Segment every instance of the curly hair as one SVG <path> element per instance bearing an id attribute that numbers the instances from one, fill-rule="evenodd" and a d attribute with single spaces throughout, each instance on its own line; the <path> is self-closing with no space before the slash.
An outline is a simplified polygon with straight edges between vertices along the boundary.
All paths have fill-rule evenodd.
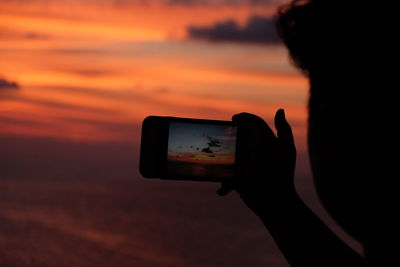
<path id="1" fill-rule="evenodd" d="M 352 20 L 352 16 L 354 9 L 347 4 L 345 9 L 338 1 L 316 0 L 294 0 L 278 9 L 277 24 L 278 33 L 290 52 L 291 58 L 295 65 L 307 74 L 320 68 L 327 65 L 326 63 L 336 60 L 338 54 L 343 55 L 351 49 L 351 37 L 354 33 L 359 31 L 358 22 Z"/>

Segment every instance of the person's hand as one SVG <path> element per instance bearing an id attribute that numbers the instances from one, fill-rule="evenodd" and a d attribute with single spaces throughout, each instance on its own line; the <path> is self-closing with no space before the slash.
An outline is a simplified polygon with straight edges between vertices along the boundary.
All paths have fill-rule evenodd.
<path id="1" fill-rule="evenodd" d="M 287 201 L 291 198 L 296 195 L 294 187 L 294 174 L 296 159 L 296 151 L 292 131 L 290 126 L 286 120 L 284 110 L 280 109 L 276 112 L 275 119 L 275 127 L 277 131 L 277 137 L 265 121 L 259 117 L 255 115 L 247 113 L 242 113 L 234 115 L 232 120 L 238 124 L 238 133 L 239 137 L 237 161 L 239 163 L 235 177 L 231 181 L 222 183 L 221 188 L 216 192 L 222 196 L 228 194 L 231 190 L 236 190 L 248 207 L 258 214 L 263 212 L 268 206 L 277 204 L 277 202 Z"/>

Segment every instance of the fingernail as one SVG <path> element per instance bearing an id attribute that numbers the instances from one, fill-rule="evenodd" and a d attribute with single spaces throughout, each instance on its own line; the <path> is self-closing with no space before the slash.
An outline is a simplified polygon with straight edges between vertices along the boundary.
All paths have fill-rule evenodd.
<path id="1" fill-rule="evenodd" d="M 287 121 L 286 120 L 285 113 L 284 109 L 279 109 L 277 113 L 278 120 L 279 120 L 283 122 Z"/>

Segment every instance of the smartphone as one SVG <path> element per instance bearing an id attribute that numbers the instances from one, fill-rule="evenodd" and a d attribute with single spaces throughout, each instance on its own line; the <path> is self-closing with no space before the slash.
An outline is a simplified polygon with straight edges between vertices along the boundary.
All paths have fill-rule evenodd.
<path id="1" fill-rule="evenodd" d="M 237 137 L 238 127 L 231 121 L 210 120 L 172 117 L 150 116 L 145 118 L 142 124 L 142 130 L 139 168 L 141 175 L 147 178 L 155 178 L 177 180 L 211 181 L 220 182 L 233 178 L 235 173 L 237 153 Z"/>

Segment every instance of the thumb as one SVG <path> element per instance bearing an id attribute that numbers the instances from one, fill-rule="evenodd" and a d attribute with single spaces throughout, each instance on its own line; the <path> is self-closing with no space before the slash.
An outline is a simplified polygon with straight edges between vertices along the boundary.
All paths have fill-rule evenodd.
<path id="1" fill-rule="evenodd" d="M 278 145 L 284 152 L 284 154 L 292 159 L 296 157 L 296 150 L 294 142 L 294 139 L 291 127 L 287 121 L 285 117 L 285 113 L 283 109 L 279 109 L 276 113 L 275 118 L 275 125 L 277 132 Z"/>

